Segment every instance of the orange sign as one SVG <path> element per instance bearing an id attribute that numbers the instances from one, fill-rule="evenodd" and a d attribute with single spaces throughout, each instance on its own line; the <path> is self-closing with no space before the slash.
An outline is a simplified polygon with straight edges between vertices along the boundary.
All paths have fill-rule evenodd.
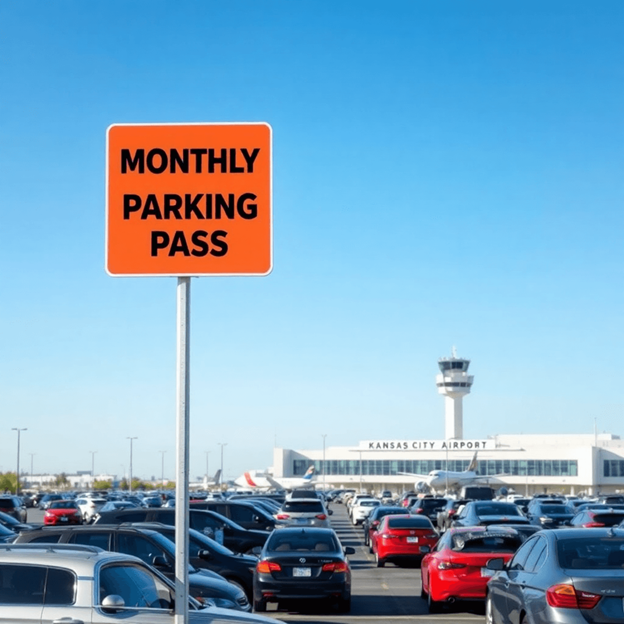
<path id="1" fill-rule="evenodd" d="M 106 269 L 110 275 L 188 276 L 211 275 L 267 275 L 272 268 L 271 127 L 263 123 L 227 124 L 167 124 L 111 125 L 107 137 L 107 188 Z"/>

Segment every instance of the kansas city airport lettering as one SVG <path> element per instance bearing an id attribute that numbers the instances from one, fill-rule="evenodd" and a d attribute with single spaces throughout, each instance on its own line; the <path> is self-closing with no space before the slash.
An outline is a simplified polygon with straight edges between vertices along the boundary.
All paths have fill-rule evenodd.
<path id="1" fill-rule="evenodd" d="M 121 173 L 136 172 L 143 174 L 147 169 L 151 174 L 174 173 L 253 173 L 254 163 L 260 151 L 257 147 L 250 152 L 245 148 L 233 148 L 222 148 L 218 150 L 211 148 L 185 148 L 181 150 L 172 148 L 167 151 L 160 148 L 154 148 L 145 153 L 144 149 L 140 148 L 135 151 L 133 155 L 129 149 L 123 148 L 121 152 Z"/>

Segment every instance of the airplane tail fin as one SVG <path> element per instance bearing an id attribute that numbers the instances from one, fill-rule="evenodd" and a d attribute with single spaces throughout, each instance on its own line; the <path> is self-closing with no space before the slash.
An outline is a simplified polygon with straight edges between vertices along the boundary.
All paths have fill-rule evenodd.
<path id="1" fill-rule="evenodd" d="M 315 469 L 314 465 L 311 465 L 307 470 L 303 477 L 304 480 L 307 481 L 311 480 L 314 475 L 315 471 Z"/>
<path id="2" fill-rule="evenodd" d="M 475 451 L 474 455 L 467 469 L 469 471 L 476 472 L 478 463 L 477 461 L 477 457 L 478 451 Z"/>
<path id="3" fill-rule="evenodd" d="M 218 469 L 215 474 L 213 480 L 214 483 L 216 484 L 220 484 L 221 469 Z"/>

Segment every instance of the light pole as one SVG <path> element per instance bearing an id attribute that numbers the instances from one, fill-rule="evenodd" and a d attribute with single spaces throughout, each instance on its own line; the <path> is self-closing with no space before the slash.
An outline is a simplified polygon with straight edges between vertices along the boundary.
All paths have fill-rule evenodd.
<path id="1" fill-rule="evenodd" d="M 158 452 L 162 453 L 161 454 L 161 480 L 162 486 L 164 489 L 165 484 L 164 475 L 164 457 L 166 452 L 167 451 L 163 450 Z"/>
<path id="2" fill-rule="evenodd" d="M 224 447 L 227 446 L 227 443 L 219 443 L 217 444 L 221 446 L 221 456 L 220 454 L 221 462 L 220 484 L 220 490 L 223 491 L 224 469 L 224 464 L 223 460 L 224 456 L 223 451 L 224 451 Z"/>
<path id="3" fill-rule="evenodd" d="M 98 451 L 88 451 L 91 453 L 92 457 L 92 468 L 91 472 L 92 476 L 92 480 L 94 483 L 95 479 L 94 462 L 94 457 L 97 452 Z"/>
<path id="4" fill-rule="evenodd" d="M 31 461 L 31 467 L 30 469 L 31 483 L 33 479 L 32 478 L 34 473 L 33 470 L 33 458 L 35 454 L 36 453 L 30 453 Z"/>
<path id="5" fill-rule="evenodd" d="M 130 440 L 130 454 L 129 477 L 129 492 L 132 493 L 132 482 L 133 460 L 133 440 L 138 439 L 138 437 L 128 437 L 126 438 Z"/>
<path id="6" fill-rule="evenodd" d="M 26 431 L 28 428 L 13 428 L 11 429 L 17 431 L 17 461 L 16 484 L 16 496 L 19 496 L 20 477 L 19 473 L 20 467 L 20 437 L 21 431 Z"/>
<path id="7" fill-rule="evenodd" d="M 206 483 L 208 483 L 209 477 L 209 457 L 210 451 L 205 451 L 206 463 Z"/>
<path id="8" fill-rule="evenodd" d="M 325 493 L 326 489 L 326 482 L 325 475 L 326 471 L 325 454 L 325 440 L 327 436 L 327 434 L 321 434 L 323 439 L 323 463 L 322 467 L 323 483 L 323 490 Z"/>

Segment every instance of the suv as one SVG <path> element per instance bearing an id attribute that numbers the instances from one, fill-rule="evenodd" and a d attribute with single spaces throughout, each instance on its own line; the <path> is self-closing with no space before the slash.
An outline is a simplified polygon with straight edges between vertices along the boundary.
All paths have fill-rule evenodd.
<path id="1" fill-rule="evenodd" d="M 328 513 L 323 504 L 318 498 L 296 498 L 286 500 L 275 515 L 276 520 L 279 522 L 279 526 L 310 526 L 328 528 L 330 527 Z"/>
<path id="2" fill-rule="evenodd" d="M 8 514 L 12 516 L 20 522 L 25 523 L 27 520 L 27 509 L 23 501 L 19 497 L 11 495 L 0 496 L 0 511 Z"/>
<path id="3" fill-rule="evenodd" d="M 195 509 L 190 509 L 189 514 L 191 528 L 203 533 L 237 553 L 250 554 L 259 554 L 269 535 L 268 531 L 247 530 L 220 514 L 210 511 Z M 166 508 L 137 508 L 104 512 L 97 515 L 94 524 L 114 524 L 144 522 L 159 522 L 170 525 L 175 525 L 175 510 Z"/>
<path id="4" fill-rule="evenodd" d="M 175 546 L 173 542 L 155 531 L 119 526 L 89 526 L 80 525 L 68 527 L 45 527 L 25 532 L 19 534 L 14 543 L 47 544 L 79 544 L 134 556 L 156 569 L 173 582 L 175 578 Z M 229 583 L 222 577 L 206 570 L 201 571 L 189 566 L 189 594 L 202 603 L 211 598 L 217 606 L 244 611 L 251 611 L 251 606 L 245 592 L 239 587 Z"/>
<path id="5" fill-rule="evenodd" d="M 131 621 L 153 624 L 174 624 L 173 610 L 175 589 L 172 583 L 137 558 L 117 553 L 106 552 L 94 547 L 71 545 L 12 545 L 0 545 L 0 609 L 5 619 L 15 623 L 36 621 L 45 624 L 55 621 L 83 621 L 92 624 L 113 624 L 117 622 Z M 275 620 L 255 615 L 210 607 L 204 607 L 191 598 L 189 604 L 189 624 L 274 624 Z"/>
<path id="6" fill-rule="evenodd" d="M 427 516 L 432 522 L 432 523 L 437 525 L 437 519 L 438 513 L 444 509 L 447 503 L 447 498 L 423 497 L 416 499 L 409 509 L 409 513 L 414 514 L 421 514 Z"/>
<path id="7" fill-rule="evenodd" d="M 250 529 L 272 531 L 275 526 L 275 521 L 271 514 L 255 506 L 248 502 L 238 500 L 232 501 L 207 500 L 190 503 L 190 510 L 207 510 L 215 512 L 231 520 L 246 529 Z"/>

